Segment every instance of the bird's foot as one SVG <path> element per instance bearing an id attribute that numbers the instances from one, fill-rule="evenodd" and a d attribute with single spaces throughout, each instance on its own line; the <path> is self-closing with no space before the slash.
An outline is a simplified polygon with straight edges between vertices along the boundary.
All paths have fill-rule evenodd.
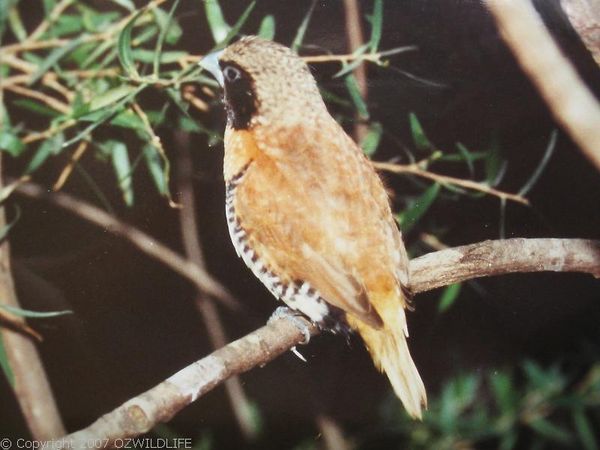
<path id="1" fill-rule="evenodd" d="M 279 306 L 272 314 L 267 323 L 271 323 L 275 320 L 282 319 L 287 319 L 293 324 L 302 332 L 304 339 L 300 344 L 305 345 L 309 343 L 311 337 L 310 326 L 307 325 L 305 320 L 300 319 L 305 316 L 301 313 L 285 306 Z M 290 350 L 302 360 L 306 362 L 306 360 L 298 351 L 295 346 Z"/>

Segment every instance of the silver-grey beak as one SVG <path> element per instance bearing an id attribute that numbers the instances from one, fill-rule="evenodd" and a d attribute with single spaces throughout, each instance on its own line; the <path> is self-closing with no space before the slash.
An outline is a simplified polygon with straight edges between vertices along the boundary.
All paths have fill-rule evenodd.
<path id="1" fill-rule="evenodd" d="M 224 78 L 219 66 L 219 58 L 223 52 L 223 50 L 219 50 L 208 54 L 201 59 L 198 64 L 204 69 L 211 73 L 222 88 L 224 84 Z"/>

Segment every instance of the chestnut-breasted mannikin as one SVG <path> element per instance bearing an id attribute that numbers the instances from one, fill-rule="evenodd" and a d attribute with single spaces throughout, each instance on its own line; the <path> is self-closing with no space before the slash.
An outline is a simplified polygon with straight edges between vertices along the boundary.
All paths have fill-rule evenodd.
<path id="1" fill-rule="evenodd" d="M 230 235 L 239 256 L 272 294 L 292 309 L 302 313 L 324 330 L 343 333 L 353 330 L 360 334 L 378 368 L 386 373 L 396 393 L 411 416 L 420 418 L 426 402 L 425 388 L 407 347 L 408 332 L 405 311 L 408 301 L 408 260 L 400 232 L 392 214 L 386 189 L 367 157 L 329 113 L 309 68 L 301 58 L 285 46 L 250 35 L 225 48 L 215 61 L 211 71 L 223 86 L 227 120 L 225 135 L 224 176 L 226 184 L 226 212 Z"/>

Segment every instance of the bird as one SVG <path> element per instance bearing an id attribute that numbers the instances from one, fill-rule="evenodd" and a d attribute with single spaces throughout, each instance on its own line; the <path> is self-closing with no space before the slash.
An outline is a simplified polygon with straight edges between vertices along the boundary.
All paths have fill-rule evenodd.
<path id="1" fill-rule="evenodd" d="M 356 331 L 361 337 L 377 368 L 386 374 L 394 390 L 410 416 L 420 419 L 427 404 L 426 391 L 407 344 L 408 332 L 405 310 L 410 307 L 408 259 L 402 237 L 392 213 L 386 188 L 369 160 L 328 111 L 315 79 L 304 60 L 284 45 L 255 36 L 246 36 L 202 60 L 199 64 L 213 74 L 222 87 L 227 120 L 224 136 L 225 211 L 230 236 L 238 255 L 272 294 L 291 309 L 307 317 L 322 330 L 343 334 Z"/>

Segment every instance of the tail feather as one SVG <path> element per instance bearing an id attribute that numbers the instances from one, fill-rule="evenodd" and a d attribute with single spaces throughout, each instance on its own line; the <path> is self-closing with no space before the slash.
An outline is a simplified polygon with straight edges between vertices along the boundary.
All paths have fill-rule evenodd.
<path id="1" fill-rule="evenodd" d="M 396 394 L 402 402 L 410 416 L 418 419 L 422 419 L 422 410 L 427 407 L 427 401 L 425 387 L 410 354 L 407 343 L 406 320 L 403 307 L 396 303 L 394 318 L 380 312 L 385 325 L 380 329 L 373 328 L 363 323 L 356 323 L 355 325 L 366 345 L 377 368 L 387 375 Z"/>

